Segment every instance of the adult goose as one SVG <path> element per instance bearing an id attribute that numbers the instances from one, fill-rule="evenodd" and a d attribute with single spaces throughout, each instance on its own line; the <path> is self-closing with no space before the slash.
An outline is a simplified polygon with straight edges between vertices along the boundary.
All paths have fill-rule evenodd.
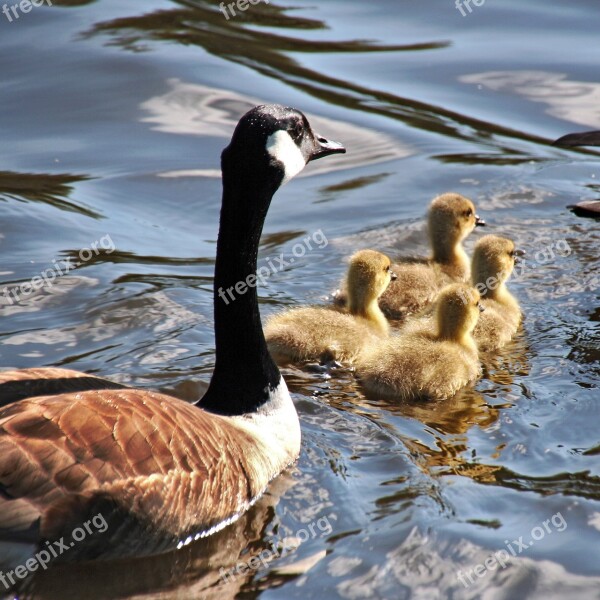
<path id="1" fill-rule="evenodd" d="M 300 426 L 288 389 L 267 349 L 259 315 L 255 276 L 259 242 L 266 213 L 277 189 L 301 171 L 308 162 L 331 154 L 345 152 L 345 148 L 314 133 L 302 112 L 274 104 L 252 108 L 238 123 L 229 146 L 222 153 L 223 190 L 214 284 L 216 365 L 208 391 L 197 406 L 157 392 L 135 389 L 91 389 L 74 393 L 29 397 L 0 409 L 0 543 L 7 540 L 49 547 L 52 540 L 71 539 L 71 532 L 101 513 L 108 525 L 105 533 L 95 532 L 76 544 L 61 558 L 94 558 L 158 553 L 219 530 L 243 513 L 262 494 L 270 480 L 296 459 L 300 448 Z M 226 303 L 218 291 L 237 288 L 242 281 L 246 292 Z"/>

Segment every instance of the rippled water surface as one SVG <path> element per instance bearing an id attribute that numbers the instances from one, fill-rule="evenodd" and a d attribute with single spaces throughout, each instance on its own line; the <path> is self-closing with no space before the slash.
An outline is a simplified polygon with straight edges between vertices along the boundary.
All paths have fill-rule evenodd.
<path id="1" fill-rule="evenodd" d="M 203 394 L 214 362 L 211 288 L 220 199 L 219 154 L 241 113 L 257 102 L 278 102 L 304 109 L 324 134 L 347 144 L 348 154 L 316 163 L 278 193 L 266 222 L 259 260 L 290 254 L 295 243 L 320 229 L 328 242 L 272 276 L 260 292 L 263 315 L 293 304 L 325 302 L 344 272 L 348 254 L 367 245 L 397 256 L 427 253 L 423 214 L 433 195 L 453 190 L 471 197 L 493 232 L 513 238 L 529 257 L 511 286 L 527 316 L 517 339 L 497 355 L 484 357 L 485 377 L 446 403 L 404 404 L 365 400 L 349 371 L 285 370 L 303 426 L 303 451 L 296 466 L 274 482 L 267 494 L 246 516 L 207 543 L 191 545 L 171 555 L 121 563 L 55 567 L 33 579 L 23 597 L 48 598 L 509 598 L 600 598 L 600 436 L 598 432 L 600 222 L 576 217 L 565 206 L 600 195 L 600 157 L 592 148 L 565 152 L 548 143 L 566 132 L 600 127 L 598 4 L 592 1 L 488 0 L 463 17 L 452 0 L 344 0 L 261 2 L 227 21 L 216 2 L 149 0 L 56 1 L 9 20 L 0 12 L 1 289 L 14 290 L 53 265 L 81 264 L 35 294 L 3 295 L 0 328 L 0 367 L 62 365 L 143 387 L 162 389 L 191 400 Z M 222 579 L 219 572 L 262 553 L 259 568 Z M 503 568 L 478 566 L 500 550 L 510 557 Z"/>

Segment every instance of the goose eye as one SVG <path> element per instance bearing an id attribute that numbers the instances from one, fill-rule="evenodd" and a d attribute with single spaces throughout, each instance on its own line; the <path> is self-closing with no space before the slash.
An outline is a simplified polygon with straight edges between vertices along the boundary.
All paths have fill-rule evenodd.
<path id="1" fill-rule="evenodd" d="M 470 209 L 469 209 L 465 211 L 464 214 L 465 217 L 471 217 L 473 215 L 473 211 Z"/>
<path id="2" fill-rule="evenodd" d="M 509 251 L 508 254 L 510 258 L 514 258 L 515 256 L 515 251 L 513 250 L 511 251 Z"/>
<path id="3" fill-rule="evenodd" d="M 384 269 L 385 272 L 389 272 L 390 270 L 390 265 L 387 265 Z"/>
<path id="4" fill-rule="evenodd" d="M 295 142 L 299 140 L 301 137 L 303 133 L 303 126 L 301 122 L 297 121 L 296 121 L 289 130 L 288 132 L 292 138 Z"/>

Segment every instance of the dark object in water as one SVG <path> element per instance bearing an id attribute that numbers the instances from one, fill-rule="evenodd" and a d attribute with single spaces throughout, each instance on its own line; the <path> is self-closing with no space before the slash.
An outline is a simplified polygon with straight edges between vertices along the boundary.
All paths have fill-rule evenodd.
<path id="1" fill-rule="evenodd" d="M 600 131 L 588 131 L 568 134 L 560 138 L 553 142 L 554 146 L 568 147 L 583 146 L 600 146 Z M 593 201 L 585 201 L 566 207 L 573 211 L 578 216 L 593 218 L 600 218 L 600 199 Z"/>
<path id="2" fill-rule="evenodd" d="M 564 147 L 585 146 L 600 146 L 600 131 L 589 131 L 587 132 L 581 132 L 568 134 L 554 141 L 552 145 Z"/>
<path id="3" fill-rule="evenodd" d="M 579 216 L 600 219 L 600 200 L 594 200 L 590 201 L 585 201 L 566 207 Z"/>

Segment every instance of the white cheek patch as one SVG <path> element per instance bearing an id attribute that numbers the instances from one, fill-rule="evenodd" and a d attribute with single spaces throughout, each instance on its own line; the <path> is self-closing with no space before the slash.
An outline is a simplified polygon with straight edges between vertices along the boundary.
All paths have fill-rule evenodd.
<path id="1" fill-rule="evenodd" d="M 286 183 L 300 172 L 306 165 L 305 159 L 300 150 L 287 131 L 279 130 L 274 133 L 268 138 L 266 148 L 269 154 L 276 160 L 280 162 L 284 165 L 284 177 L 281 185 Z"/>

